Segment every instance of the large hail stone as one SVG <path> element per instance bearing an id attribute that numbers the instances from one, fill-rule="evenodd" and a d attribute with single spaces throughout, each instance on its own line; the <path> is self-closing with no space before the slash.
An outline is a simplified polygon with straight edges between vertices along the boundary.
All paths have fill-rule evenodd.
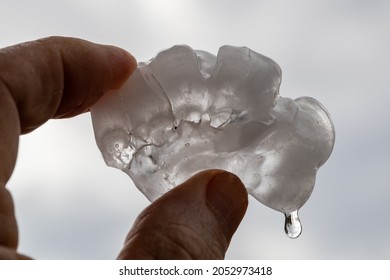
<path id="1" fill-rule="evenodd" d="M 138 188 L 151 202 L 198 172 L 207 169 L 221 169 L 229 171 L 239 176 L 252 196 L 265 205 L 286 214 L 285 230 L 290 237 L 295 238 L 301 234 L 301 226 L 298 216 L 298 211 L 308 199 L 313 191 L 317 169 L 329 158 L 333 148 L 335 137 L 334 127 L 327 111 L 318 101 L 309 97 L 301 97 L 294 100 L 279 96 L 279 88 L 281 81 L 281 70 L 274 61 L 245 47 L 222 46 L 216 57 L 208 52 L 194 50 L 187 46 L 175 46 L 160 53 L 149 62 L 141 63 L 122 88 L 106 94 L 91 110 L 93 125 L 97 144 L 107 165 L 117 168 L 128 174 Z"/>

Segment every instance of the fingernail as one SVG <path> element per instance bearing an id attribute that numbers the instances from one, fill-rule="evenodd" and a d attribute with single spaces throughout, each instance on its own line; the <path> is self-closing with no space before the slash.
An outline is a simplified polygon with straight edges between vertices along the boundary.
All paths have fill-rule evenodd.
<path id="1" fill-rule="evenodd" d="M 206 196 L 206 201 L 209 208 L 219 222 L 228 242 L 229 242 L 240 223 L 246 211 L 248 202 L 248 195 L 244 185 L 236 175 L 225 171 L 216 174 L 207 187 Z"/>

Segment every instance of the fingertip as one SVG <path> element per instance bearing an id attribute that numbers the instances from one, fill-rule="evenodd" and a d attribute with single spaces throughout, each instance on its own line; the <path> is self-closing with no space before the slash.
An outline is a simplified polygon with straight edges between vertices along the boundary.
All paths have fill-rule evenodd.
<path id="1" fill-rule="evenodd" d="M 61 50 L 64 68 L 65 83 L 63 97 L 60 105 L 55 115 L 56 118 L 72 117 L 87 111 L 93 105 L 104 95 L 114 89 L 118 89 L 126 81 L 137 66 L 137 61 L 129 52 L 121 48 L 114 46 L 97 44 L 79 39 L 69 38 L 60 38 L 56 40 L 68 42 L 68 45 Z"/>
<path id="2" fill-rule="evenodd" d="M 110 89 L 117 89 L 128 79 L 131 74 L 137 67 L 137 62 L 134 56 L 133 56 L 127 51 L 118 47 L 112 46 L 105 46 L 107 47 L 109 63 L 113 74 L 113 80 L 112 85 Z"/>
<path id="3" fill-rule="evenodd" d="M 237 229 L 246 212 L 248 204 L 248 194 L 246 189 L 240 178 L 233 174 L 225 171 L 221 171 L 216 173 L 209 183 L 206 192 L 206 203 L 210 210 L 214 215 L 220 224 L 227 241 L 229 242 Z"/>

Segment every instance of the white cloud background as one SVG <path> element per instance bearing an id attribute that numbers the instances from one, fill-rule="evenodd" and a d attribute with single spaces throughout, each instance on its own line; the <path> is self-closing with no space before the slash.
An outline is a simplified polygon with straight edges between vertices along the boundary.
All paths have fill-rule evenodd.
<path id="1" fill-rule="evenodd" d="M 283 233 L 283 216 L 251 199 L 247 214 L 232 242 L 226 257 L 232 259 L 385 259 L 390 257 L 390 224 L 387 219 L 390 208 L 389 168 L 390 164 L 390 93 L 390 1 L 345 1 L 277 1 L 176 0 L 162 1 L 142 0 L 130 1 L 120 0 L 20 1 L 2 0 L 0 12 L 0 47 L 52 35 L 79 37 L 96 42 L 116 45 L 127 49 L 140 61 L 148 60 L 160 50 L 176 44 L 185 44 L 214 53 L 224 44 L 246 46 L 275 60 L 284 71 L 280 95 L 292 97 L 308 95 L 320 100 L 330 111 L 336 128 L 336 144 L 331 159 L 319 170 L 316 186 L 310 199 L 300 212 L 304 233 L 296 240 L 289 240 Z M 17 216 L 20 228 L 20 250 L 36 258 L 47 259 L 114 259 L 121 248 L 124 238 L 138 213 L 149 204 L 124 173 L 105 166 L 94 140 L 90 116 L 86 114 L 69 120 L 51 121 L 32 133 L 21 137 L 19 156 L 15 172 L 8 185 L 15 199 Z"/>

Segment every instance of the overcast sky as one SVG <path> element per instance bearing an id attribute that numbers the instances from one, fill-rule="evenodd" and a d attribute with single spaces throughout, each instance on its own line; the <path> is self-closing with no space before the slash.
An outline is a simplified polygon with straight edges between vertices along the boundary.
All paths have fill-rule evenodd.
<path id="1" fill-rule="evenodd" d="M 140 61 L 148 60 L 161 50 L 176 44 L 187 44 L 194 48 L 216 53 L 221 45 L 246 46 L 275 60 L 282 67 L 283 75 L 280 95 L 287 97 L 312 96 L 325 105 L 331 114 L 336 128 L 336 144 L 332 156 L 318 172 L 316 185 L 312 196 L 300 211 L 303 233 L 297 240 L 286 238 L 283 230 L 284 216 L 251 198 L 247 214 L 232 241 L 227 257 L 231 259 L 382 259 L 390 257 L 390 224 L 388 220 L 390 205 L 389 169 L 390 165 L 390 93 L 390 1 L 361 0 L 353 1 L 266 1 L 186 0 L 156 1 L 146 0 L 132 1 L 120 0 L 20 1 L 2 0 L 0 11 L 0 47 L 52 35 L 74 36 L 100 43 L 116 45 L 128 50 Z M 115 258 L 134 219 L 149 203 L 135 187 L 127 175 L 118 170 L 106 167 L 95 143 L 89 113 L 70 120 L 51 121 L 32 133 L 22 137 L 16 170 L 8 185 L 15 199 L 17 216 L 20 228 L 20 250 L 39 259 L 110 259 Z"/>

